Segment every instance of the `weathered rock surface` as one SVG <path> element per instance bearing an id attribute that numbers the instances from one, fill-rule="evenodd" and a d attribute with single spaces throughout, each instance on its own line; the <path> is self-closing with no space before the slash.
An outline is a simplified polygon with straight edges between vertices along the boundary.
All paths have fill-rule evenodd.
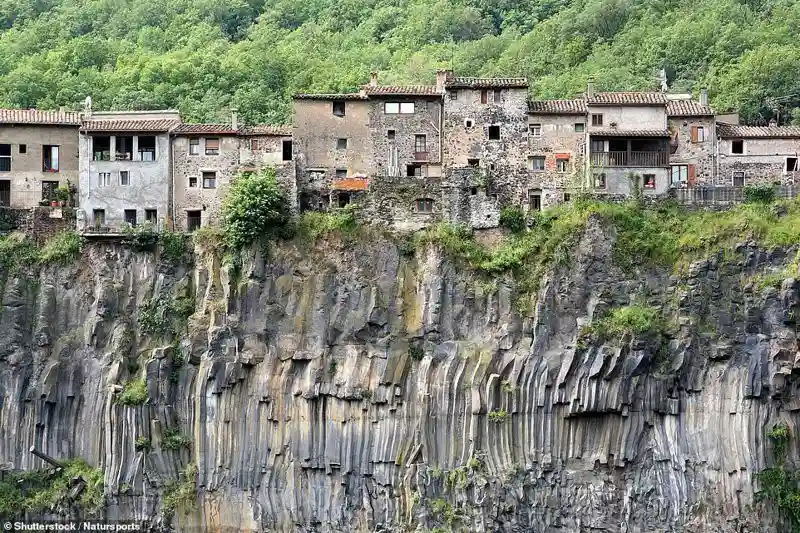
<path id="1" fill-rule="evenodd" d="M 693 263 L 684 275 L 662 272 L 623 274 L 610 260 L 613 238 L 593 223 L 574 252 L 571 265 L 546 278 L 528 316 L 521 316 L 512 280 L 483 283 L 430 247 L 407 259 L 387 242 L 318 245 L 314 252 L 280 246 L 267 263 L 252 257 L 237 281 L 211 255 L 198 254 L 195 266 L 170 266 L 150 253 L 134 253 L 120 245 L 92 244 L 78 264 L 28 277 L 3 275 L 0 344 L 0 461 L 24 470 L 43 466 L 27 449 L 33 445 L 57 459 L 80 456 L 105 471 L 107 518 L 144 519 L 162 529 L 170 526 L 162 511 L 162 492 L 191 461 L 198 466 L 196 506 L 178 510 L 171 524 L 176 530 L 338 532 L 430 530 L 572 532 L 786 532 L 773 509 L 754 503 L 756 476 L 773 458 L 765 431 L 780 419 L 794 429 L 798 422 L 796 314 L 800 297 L 795 280 L 763 292 L 743 282 L 755 269 L 781 265 L 786 256 L 742 244 L 739 263 L 710 260 Z M 643 339 L 615 346 L 577 343 L 580 328 L 605 309 L 629 304 L 635 297 L 660 308 L 679 325 L 665 355 Z M 194 294 L 196 307 L 177 355 L 169 338 L 154 340 L 137 326 L 137 311 L 155 295 L 172 296 Z M 115 385 L 146 374 L 150 401 L 143 406 L 115 404 Z M 189 446 L 164 447 L 165 437 L 177 429 L 191 441 Z M 150 449 L 136 449 L 139 437 L 150 439 Z"/>

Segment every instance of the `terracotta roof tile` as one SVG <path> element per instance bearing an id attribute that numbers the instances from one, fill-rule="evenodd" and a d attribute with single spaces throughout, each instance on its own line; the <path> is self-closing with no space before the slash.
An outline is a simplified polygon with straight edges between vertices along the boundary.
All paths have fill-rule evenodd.
<path id="1" fill-rule="evenodd" d="M 246 126 L 240 129 L 240 135 L 263 136 L 292 136 L 292 125 L 279 125 L 257 124 L 258 125 Z"/>
<path id="2" fill-rule="evenodd" d="M 536 114 L 586 114 L 586 105 L 584 100 L 578 99 L 574 100 L 551 100 L 529 101 L 529 112 Z"/>
<path id="3" fill-rule="evenodd" d="M 528 78 L 485 78 L 463 77 L 450 77 L 445 82 L 446 89 L 455 88 L 453 89 L 462 88 L 528 88 Z"/>
<path id="4" fill-rule="evenodd" d="M 587 103 L 594 105 L 664 105 L 668 102 L 664 93 L 658 92 L 599 92 L 594 94 L 590 97 L 586 97 Z"/>
<path id="5" fill-rule="evenodd" d="M 300 93 L 293 96 L 294 99 L 321 100 L 366 100 L 368 96 L 357 93 L 324 93 L 316 94 Z"/>
<path id="6" fill-rule="evenodd" d="M 717 133 L 718 137 L 727 138 L 800 138 L 800 127 L 792 126 L 769 126 L 765 127 L 757 126 L 745 126 L 730 124 L 721 122 L 717 124 Z"/>
<path id="7" fill-rule="evenodd" d="M 593 136 L 618 137 L 669 137 L 670 135 L 669 130 L 629 130 L 607 129 L 605 130 L 590 130 L 589 133 Z"/>
<path id="8" fill-rule="evenodd" d="M 209 124 L 181 123 L 171 131 L 174 134 L 182 135 L 193 134 L 206 134 L 229 135 L 235 135 L 239 134 L 236 130 L 232 129 L 231 125 L 225 124 Z"/>
<path id="9" fill-rule="evenodd" d="M 31 109 L 0 109 L 0 123 L 7 124 L 30 124 L 53 125 L 65 125 L 78 126 L 81 122 L 80 113 L 75 112 L 55 111 L 50 111 Z"/>
<path id="10" fill-rule="evenodd" d="M 667 103 L 667 116 L 713 116 L 714 114 L 713 110 L 707 105 L 703 105 L 694 100 L 672 100 Z"/>
<path id="11" fill-rule="evenodd" d="M 435 86 L 413 85 L 415 86 L 373 86 L 367 85 L 362 87 L 368 96 L 385 96 L 402 95 L 425 96 L 439 96 Z"/>
<path id="12" fill-rule="evenodd" d="M 167 132 L 180 123 L 176 120 L 168 119 L 131 119 L 127 120 L 92 120 L 84 121 L 81 126 L 81 131 L 88 132 Z"/>

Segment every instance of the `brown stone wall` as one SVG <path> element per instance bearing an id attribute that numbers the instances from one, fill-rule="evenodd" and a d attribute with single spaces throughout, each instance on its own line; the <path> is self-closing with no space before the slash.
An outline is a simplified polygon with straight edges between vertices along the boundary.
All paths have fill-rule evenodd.
<path id="1" fill-rule="evenodd" d="M 744 139 L 744 154 L 731 154 L 731 139 L 719 139 L 718 172 L 717 185 L 732 185 L 734 172 L 745 172 L 745 185 L 755 185 L 775 183 L 792 184 L 800 183 L 800 172 L 786 172 L 786 157 L 800 157 L 800 139 L 773 139 L 759 138 L 757 139 Z"/>
<path id="2" fill-rule="evenodd" d="M 670 163 L 674 165 L 694 165 L 695 171 L 695 186 L 714 186 L 716 173 L 714 159 L 716 140 L 716 127 L 714 117 L 669 117 L 668 126 L 671 136 L 671 146 Z M 693 142 L 691 132 L 693 127 L 703 127 L 705 132 L 705 141 Z"/>
<path id="3" fill-rule="evenodd" d="M 543 206 L 546 207 L 563 201 L 564 191 L 579 188 L 584 180 L 586 132 L 575 131 L 575 124 L 583 124 L 585 129 L 586 119 L 585 115 L 562 115 L 530 114 L 529 124 L 541 124 L 541 137 L 529 137 L 530 157 L 539 156 L 545 157 L 545 171 L 530 171 L 528 189 L 542 189 Z M 559 171 L 557 161 L 567 154 L 569 157 L 566 171 Z M 529 202 L 525 201 L 525 207 L 529 207 Z"/>

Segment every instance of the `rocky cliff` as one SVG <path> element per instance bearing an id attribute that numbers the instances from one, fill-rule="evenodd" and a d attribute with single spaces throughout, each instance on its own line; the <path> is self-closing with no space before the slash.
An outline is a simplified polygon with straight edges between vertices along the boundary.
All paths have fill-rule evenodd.
<path id="1" fill-rule="evenodd" d="M 431 245 L 409 252 L 382 238 L 350 243 L 331 236 L 311 246 L 280 244 L 265 262 L 254 252 L 237 273 L 211 251 L 198 248 L 178 263 L 114 243 L 89 243 L 75 265 L 2 273 L 0 333 L 0 463 L 23 471 L 47 466 L 27 451 L 32 445 L 60 461 L 80 457 L 104 473 L 104 517 L 147 520 L 153 527 L 188 531 L 365 532 L 379 531 L 696 532 L 775 532 L 788 530 L 773 507 L 755 501 L 756 475 L 775 460 L 766 431 L 780 420 L 795 428 L 799 406 L 796 393 L 798 284 L 791 278 L 770 286 L 753 282 L 753 275 L 783 268 L 795 251 L 767 251 L 743 242 L 730 257 L 699 260 L 677 273 L 669 268 L 625 273 L 610 259 L 615 233 L 591 219 L 569 262 L 542 278 L 531 305 L 521 306 L 512 276 L 482 280 Z M 666 335 L 638 334 L 611 339 L 597 331 L 598 317 L 635 301 L 657 308 L 671 328 Z"/>

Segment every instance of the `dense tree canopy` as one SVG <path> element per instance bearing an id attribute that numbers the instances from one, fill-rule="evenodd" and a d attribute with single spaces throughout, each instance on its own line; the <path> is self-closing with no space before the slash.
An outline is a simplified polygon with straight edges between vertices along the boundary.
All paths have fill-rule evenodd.
<path id="1" fill-rule="evenodd" d="M 0 106 L 52 108 L 63 106 L 75 108 L 90 94 L 98 109 L 131 108 L 179 108 L 188 120 L 218 120 L 236 105 L 246 121 L 286 122 L 293 91 L 345 91 L 365 83 L 371 70 L 378 70 L 384 82 L 431 82 L 436 68 L 452 68 L 465 75 L 526 75 L 532 82 L 532 93 L 536 98 L 570 97 L 583 91 L 587 76 L 594 75 L 601 90 L 655 88 L 657 70 L 665 68 L 672 88 L 695 92 L 708 85 L 714 105 L 721 111 L 740 109 L 744 118 L 754 122 L 769 120 L 777 103 L 782 120 L 800 119 L 800 42 L 800 2 L 791 0 L 303 0 L 6 0 L 0 3 Z"/>

